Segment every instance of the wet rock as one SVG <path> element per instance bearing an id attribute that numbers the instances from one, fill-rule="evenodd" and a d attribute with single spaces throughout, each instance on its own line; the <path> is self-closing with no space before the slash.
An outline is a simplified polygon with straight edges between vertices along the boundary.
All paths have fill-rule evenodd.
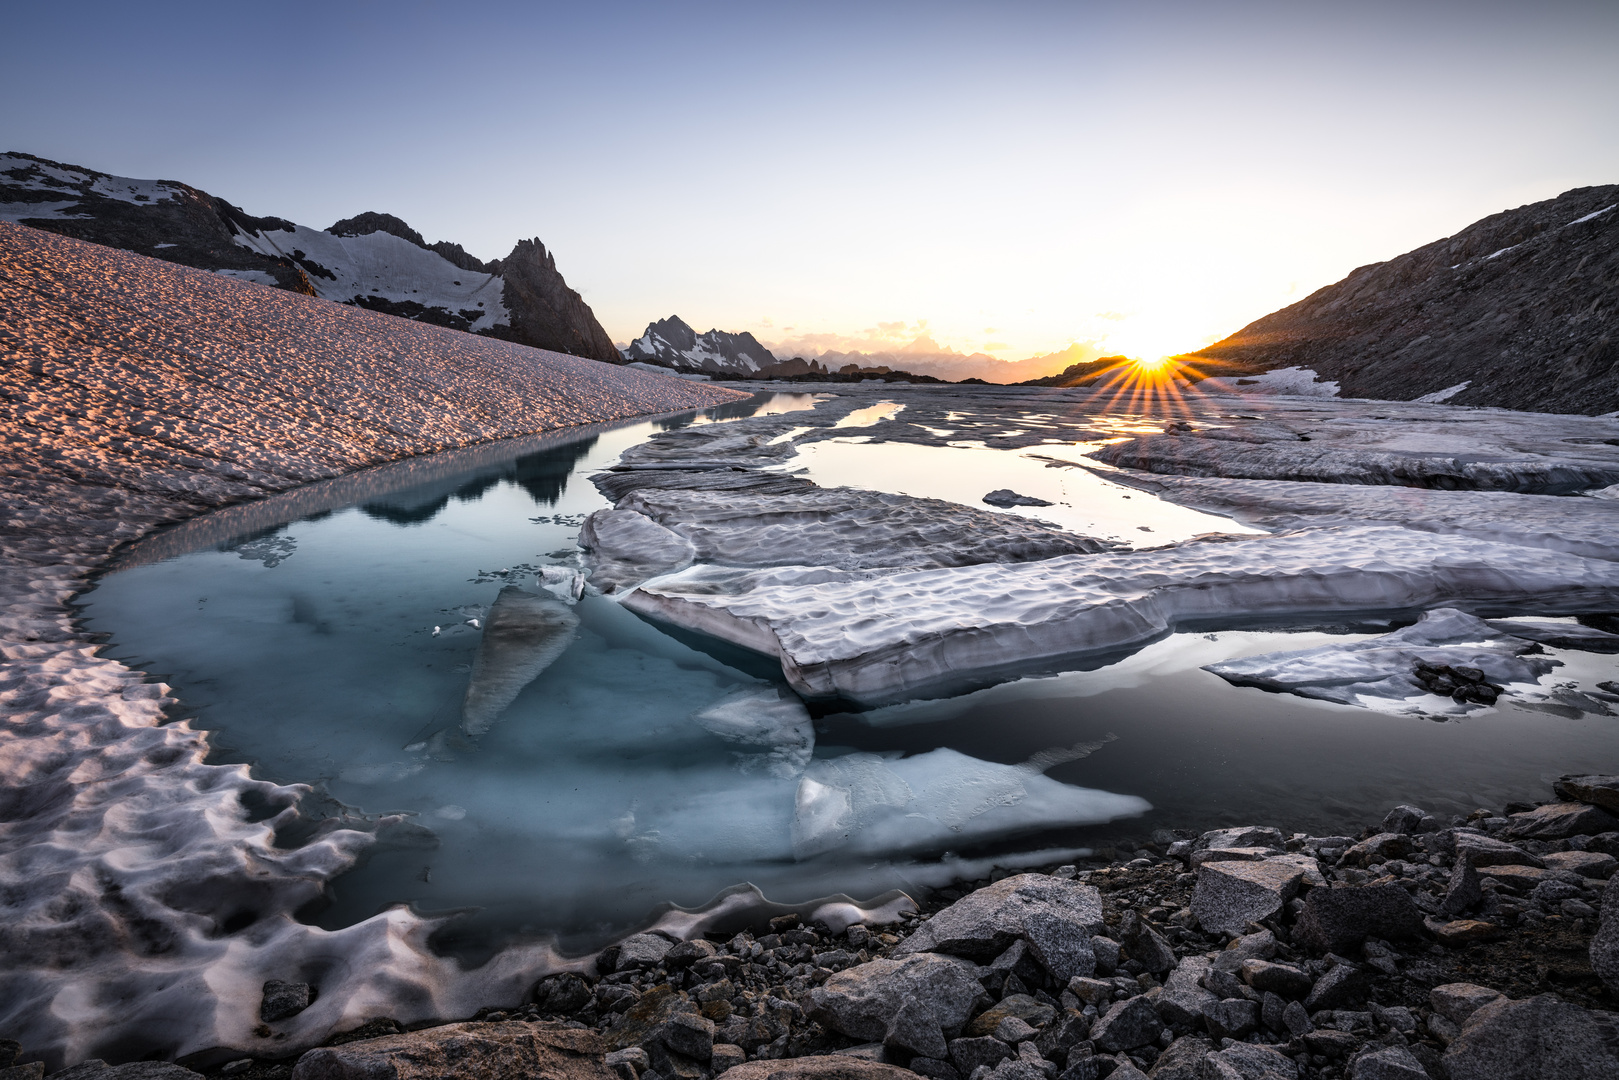
<path id="1" fill-rule="evenodd" d="M 1294 942 L 1319 952 L 1344 953 L 1356 947 L 1369 936 L 1392 940 L 1420 937 L 1423 930 L 1423 916 L 1406 891 L 1396 884 L 1311 889 L 1293 931 Z"/>
<path id="2" fill-rule="evenodd" d="M 656 934 L 642 933 L 632 935 L 620 943 L 618 955 L 614 967 L 615 971 L 637 970 L 657 966 L 674 947 L 669 939 Z"/>
<path id="3" fill-rule="evenodd" d="M 1148 1075 L 1151 1080 L 1201 1080 L 1203 1058 L 1216 1049 L 1216 1045 L 1202 1035 L 1187 1035 L 1178 1038 L 1158 1057 Z"/>
<path id="4" fill-rule="evenodd" d="M 1015 1018 L 1025 1022 L 1032 1028 L 1042 1028 L 1054 1018 L 1057 1009 L 1026 994 L 1011 994 L 973 1019 L 964 1032 L 969 1036 L 981 1036 L 994 1034 L 999 1024 L 1006 1019 Z"/>
<path id="5" fill-rule="evenodd" d="M 1201 1080 L 1297 1080 L 1298 1072 L 1295 1062 L 1274 1049 L 1245 1043 L 1235 1043 L 1222 1050 L 1205 1055 Z"/>
<path id="6" fill-rule="evenodd" d="M 1096 968 L 1091 938 L 1105 929 L 1100 892 L 1090 886 L 1041 874 L 1015 875 L 969 894 L 923 923 L 892 955 L 903 956 L 929 951 L 947 953 L 984 963 L 998 956 L 1016 940 L 1025 940 L 1034 956 L 1060 986 L 1075 976 L 1090 976 Z"/>
<path id="7" fill-rule="evenodd" d="M 927 1057 L 944 1058 L 948 1053 L 946 1039 L 959 1034 L 974 1011 L 987 997 L 978 981 L 976 965 L 956 957 L 919 952 L 902 960 L 880 959 L 834 974 L 810 993 L 809 1017 L 826 1026 L 855 1038 L 881 1041 Z"/>
<path id="8" fill-rule="evenodd" d="M 1304 876 L 1304 869 L 1292 864 L 1268 860 L 1260 863 L 1234 862 L 1208 863 L 1199 868 L 1197 882 L 1191 901 L 1191 911 L 1206 932 L 1239 934 L 1251 922 L 1260 922 L 1276 914 L 1296 892 Z"/>
<path id="9" fill-rule="evenodd" d="M 1519 839 L 1553 840 L 1604 833 L 1619 828 L 1619 818 L 1598 807 L 1581 802 L 1566 802 L 1541 806 L 1532 811 L 1511 815 L 1507 832 L 1508 837 Z"/>
<path id="10" fill-rule="evenodd" d="M 1502 994 L 1498 991 L 1472 983 L 1450 983 L 1433 988 L 1429 993 L 1429 1003 L 1435 1012 L 1459 1026 L 1480 1008 L 1502 998 Z"/>
<path id="11" fill-rule="evenodd" d="M 547 1077 L 556 1080 L 619 1080 L 604 1061 L 605 1045 L 596 1033 L 555 1024 L 519 1022 L 483 1023 L 467 1022 L 315 1049 L 303 1054 L 292 1071 L 292 1080 L 435 1080 L 452 1075 L 458 1080 L 505 1080 L 516 1077 Z"/>
<path id="12" fill-rule="evenodd" d="M 1262 993 L 1269 992 L 1285 999 L 1300 999 L 1308 994 L 1313 982 L 1309 974 L 1296 966 L 1261 960 L 1248 960 L 1243 962 L 1239 970 L 1242 981 Z"/>
<path id="13" fill-rule="evenodd" d="M 1051 502 L 1034 497 L 1020 494 L 1008 489 L 999 489 L 990 492 L 983 496 L 983 502 L 990 505 L 1006 508 L 1017 506 L 1030 506 L 1041 507 L 1054 505 Z"/>
<path id="14" fill-rule="evenodd" d="M 1571 802 L 1580 802 L 1603 808 L 1612 813 L 1619 814 L 1619 776 L 1594 774 L 1565 775 L 1552 784 L 1554 792 L 1558 797 Z"/>
<path id="15" fill-rule="evenodd" d="M 1453 869 L 1440 909 L 1443 914 L 1450 916 L 1459 915 L 1480 903 L 1483 897 L 1479 873 L 1468 859 L 1458 859 Z"/>
<path id="16" fill-rule="evenodd" d="M 1216 1042 L 1228 1038 L 1240 1040 L 1257 1029 L 1259 1018 L 1259 1004 L 1245 999 L 1219 1000 L 1204 1009 L 1204 1021 L 1209 1034 Z"/>
<path id="17" fill-rule="evenodd" d="M 532 999 L 542 1012 L 557 1014 L 569 1014 L 583 1008 L 591 1000 L 593 993 L 590 984 L 577 974 L 563 973 L 541 979 L 535 987 Z"/>
<path id="18" fill-rule="evenodd" d="M 1339 1009 L 1364 1002 L 1370 987 L 1370 979 L 1364 970 L 1353 964 L 1340 963 L 1318 979 L 1304 1002 L 1305 1011 L 1312 1013 L 1325 1009 Z"/>
<path id="19" fill-rule="evenodd" d="M 1547 994 L 1519 1001 L 1502 998 L 1478 1008 L 1468 1019 L 1442 1059 L 1451 1080 L 1534 1080 L 1555 1077 L 1559 1080 L 1609 1080 L 1619 1074 L 1619 1031 L 1614 1014 L 1591 1012 Z"/>
<path id="20" fill-rule="evenodd" d="M 949 1059 L 963 1077 L 971 1077 L 978 1067 L 994 1068 L 1012 1055 L 1012 1050 L 1006 1043 L 989 1036 L 957 1038 L 948 1042 Z"/>
<path id="21" fill-rule="evenodd" d="M 308 1007 L 313 999 L 313 989 L 310 984 L 270 980 L 263 984 L 259 1015 L 262 1022 L 271 1023 L 288 1018 L 301 1012 Z"/>
<path id="22" fill-rule="evenodd" d="M 1101 1049 L 1117 1053 L 1156 1043 L 1164 1027 L 1151 1002 L 1142 994 L 1114 1004 L 1096 1021 L 1091 1030 L 1091 1041 Z"/>
<path id="23" fill-rule="evenodd" d="M 1349 1073 L 1349 1080 L 1431 1080 L 1419 1060 L 1403 1047 L 1387 1047 L 1378 1049 L 1369 1049 L 1353 1059 Z"/>
<path id="24" fill-rule="evenodd" d="M 1619 992 L 1619 875 L 1610 878 L 1604 891 L 1600 912 L 1600 922 L 1598 931 L 1594 936 L 1589 947 L 1589 956 L 1593 971 L 1611 991 Z"/>
<path id="25" fill-rule="evenodd" d="M 1120 941 L 1130 958 L 1140 963 L 1147 971 L 1160 976 L 1172 969 L 1176 963 L 1174 951 L 1165 938 L 1149 923 L 1141 919 L 1135 910 L 1125 912 L 1118 929 Z"/>
<path id="26" fill-rule="evenodd" d="M 915 1080 L 916 1074 L 898 1067 L 846 1055 L 834 1054 L 777 1060 L 752 1061 L 731 1067 L 725 1074 L 731 1080 Z"/>

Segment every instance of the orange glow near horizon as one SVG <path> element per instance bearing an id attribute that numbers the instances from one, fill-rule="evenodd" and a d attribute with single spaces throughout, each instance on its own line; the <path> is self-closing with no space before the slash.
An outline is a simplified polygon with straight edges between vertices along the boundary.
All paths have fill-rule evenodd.
<path id="1" fill-rule="evenodd" d="M 1218 376 L 1222 361 L 1182 354 L 1155 358 L 1143 357 L 1128 358 L 1103 374 L 1094 387 L 1100 394 L 1107 394 L 1104 409 L 1140 414 L 1173 413 L 1188 405 L 1188 398 L 1198 395 L 1198 385 L 1203 379 Z"/>

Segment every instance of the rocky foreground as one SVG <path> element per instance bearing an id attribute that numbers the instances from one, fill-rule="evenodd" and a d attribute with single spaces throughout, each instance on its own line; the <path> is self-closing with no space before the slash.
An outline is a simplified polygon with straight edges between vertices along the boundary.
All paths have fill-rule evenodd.
<path id="1" fill-rule="evenodd" d="M 1479 811 L 1443 825 L 1418 807 L 1400 805 L 1358 837 L 1286 835 L 1271 827 L 1226 828 L 1196 836 L 1162 832 L 1105 862 L 1006 876 L 939 893 L 936 904 L 889 927 L 802 925 L 793 914 L 722 940 L 636 934 L 598 955 L 593 973 L 549 975 L 519 1007 L 481 1010 L 470 1022 L 404 1027 L 379 1017 L 292 1061 L 255 1059 L 218 1051 L 192 1059 L 206 1075 L 252 1080 L 410 1080 L 429 1077 L 547 1077 L 556 1080 L 741 1080 L 991 1080 L 1291 1080 L 1344 1077 L 1350 1080 L 1593 1080 L 1619 1075 L 1619 928 L 1619 776 L 1569 776 L 1555 784 L 1556 802 Z M 175 1064 L 148 1062 L 109 1067 L 93 1061 L 53 1074 L 53 1080 L 196 1080 L 198 1073 Z M 260 1013 L 267 1031 L 307 1007 L 318 986 L 266 983 Z M 42 1080 L 38 1062 L 0 1069 L 0 1080 Z"/>

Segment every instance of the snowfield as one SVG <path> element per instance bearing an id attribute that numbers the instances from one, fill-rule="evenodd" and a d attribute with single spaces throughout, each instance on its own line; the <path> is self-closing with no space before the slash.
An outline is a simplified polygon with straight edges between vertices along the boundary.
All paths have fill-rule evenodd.
<path id="1" fill-rule="evenodd" d="M 94 1056 L 137 1059 L 153 1048 L 183 1054 L 225 1045 L 287 1053 L 380 1013 L 424 1017 L 465 1015 L 496 994 L 512 996 L 561 962 L 544 946 L 510 951 L 471 972 L 427 949 L 432 924 L 398 908 L 334 933 L 299 924 L 292 914 L 398 820 L 326 820 L 300 846 L 277 847 L 276 831 L 297 826 L 299 789 L 251 780 L 247 767 L 206 765 L 207 739 L 184 722 L 165 723 L 168 687 L 103 657 L 76 631 L 69 602 L 116 547 L 165 524 L 383 462 L 537 432 L 737 400 L 741 393 L 432 327 L 0 222 L 0 379 L 4 468 L 0 481 L 0 697 L 6 728 L 0 743 L 0 958 L 0 1029 L 46 1057 L 50 1070 Z M 270 1042 L 255 1034 L 261 983 L 321 973 L 321 998 Z"/>

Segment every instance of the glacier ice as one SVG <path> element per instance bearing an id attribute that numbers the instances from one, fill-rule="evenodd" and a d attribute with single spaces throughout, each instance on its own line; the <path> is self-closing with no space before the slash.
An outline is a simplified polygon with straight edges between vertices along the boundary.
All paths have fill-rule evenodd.
<path id="1" fill-rule="evenodd" d="M 461 728 L 468 735 L 484 735 L 527 684 L 532 682 L 561 655 L 573 641 L 580 621 L 565 604 L 510 585 L 502 588 L 484 621 L 482 637 L 464 697 Z"/>
<path id="2" fill-rule="evenodd" d="M 607 592 L 636 583 L 649 577 L 690 566 L 697 552 L 691 541 L 632 509 L 610 509 L 595 512 L 586 519 L 579 534 L 578 543 L 590 559 L 592 583 Z"/>
<path id="3" fill-rule="evenodd" d="M 758 751 L 742 755 L 745 772 L 759 767 L 775 777 L 789 779 L 801 773 L 812 756 L 815 738 L 813 722 L 807 709 L 797 697 L 777 687 L 745 687 L 734 691 L 715 703 L 693 714 L 692 719 L 699 726 L 725 740 Z"/>
<path id="4" fill-rule="evenodd" d="M 1508 693 L 1528 691 L 1561 663 L 1541 653 L 1537 644 L 1511 635 L 1456 609 L 1440 608 L 1426 612 L 1418 623 L 1394 632 L 1364 640 L 1224 661 L 1204 667 L 1235 685 L 1294 693 L 1306 697 L 1393 712 L 1435 716 L 1464 715 L 1488 707 L 1432 694 L 1413 674 L 1417 663 L 1475 668 L 1492 684 L 1507 686 Z"/>

